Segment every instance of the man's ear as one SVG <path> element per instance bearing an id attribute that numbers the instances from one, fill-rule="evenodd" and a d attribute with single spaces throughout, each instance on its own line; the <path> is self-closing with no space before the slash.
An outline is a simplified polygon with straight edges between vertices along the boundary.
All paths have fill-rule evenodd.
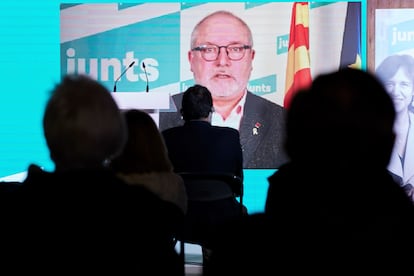
<path id="1" fill-rule="evenodd" d="M 251 51 L 251 59 L 254 60 L 255 56 L 255 51 L 253 48 Z"/>

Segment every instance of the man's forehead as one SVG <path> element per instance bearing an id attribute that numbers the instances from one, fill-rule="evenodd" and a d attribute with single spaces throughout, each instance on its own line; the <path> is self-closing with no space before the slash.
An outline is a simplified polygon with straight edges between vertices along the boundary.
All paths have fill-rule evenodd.
<path id="1" fill-rule="evenodd" d="M 244 28 L 243 24 L 236 18 L 233 17 L 228 15 L 216 15 L 209 18 L 208 18 L 200 25 L 201 29 L 220 28 Z"/>
<path id="2" fill-rule="evenodd" d="M 242 39 L 248 39 L 248 32 L 244 25 L 240 23 L 237 19 L 227 16 L 226 17 L 222 16 L 214 16 L 216 17 L 210 18 L 201 25 L 199 31 L 199 39 L 208 39 L 212 38 L 217 39 L 238 42 Z"/>

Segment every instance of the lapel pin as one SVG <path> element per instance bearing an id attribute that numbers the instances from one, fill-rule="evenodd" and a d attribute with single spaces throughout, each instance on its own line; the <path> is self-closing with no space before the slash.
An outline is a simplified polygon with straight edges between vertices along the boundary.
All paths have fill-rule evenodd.
<path id="1" fill-rule="evenodd" d="M 258 122 L 256 122 L 253 129 L 252 130 L 253 135 L 258 135 L 258 130 L 261 126 L 262 125 Z"/>

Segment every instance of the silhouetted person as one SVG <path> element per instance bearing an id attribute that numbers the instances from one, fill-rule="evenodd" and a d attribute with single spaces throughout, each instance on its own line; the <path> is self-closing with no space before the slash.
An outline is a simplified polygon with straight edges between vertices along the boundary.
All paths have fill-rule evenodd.
<path id="1" fill-rule="evenodd" d="M 7 254 L 0 267 L 0 271 L 21 274 L 57 275 L 65 273 L 74 274 L 82 273 L 93 274 L 134 275 L 140 274 L 147 275 L 183 275 L 184 270 L 170 241 L 172 233 L 170 223 L 176 213 L 172 209 L 173 205 L 160 199 L 150 191 L 140 186 L 131 186 L 116 177 L 115 173 L 106 166 L 111 160 L 121 152 L 127 138 L 127 130 L 121 113 L 107 89 L 95 80 L 85 76 L 67 75 L 53 90 L 44 112 L 43 123 L 44 134 L 51 158 L 55 165 L 55 171 L 48 172 L 35 165 L 29 167 L 27 177 L 17 191 L 13 192 L 13 202 L 8 202 L 8 212 L 4 212 L 2 218 L 8 227 L 0 230 L 9 238 L 2 243 L 2 248 Z M 7 204 L 2 199 L 1 204 Z"/>
<path id="2" fill-rule="evenodd" d="M 172 164 L 169 159 L 167 150 L 162 136 L 153 118 L 147 113 L 141 110 L 131 109 L 123 112 L 128 129 L 128 137 L 127 142 L 121 154 L 111 161 L 111 167 L 117 172 L 118 176 L 131 185 L 142 185 L 153 192 L 161 198 L 174 204 L 185 214 L 187 210 L 187 196 L 183 179 L 178 174 L 174 173 Z"/>
<path id="3" fill-rule="evenodd" d="M 193 172 L 226 173 L 235 175 L 243 178 L 243 162 L 242 151 L 238 131 L 232 128 L 215 126 L 211 126 L 211 115 L 213 111 L 213 103 L 211 94 L 207 88 L 198 84 L 187 89 L 183 94 L 181 113 L 185 122 L 184 125 L 168 129 L 162 132 L 168 151 L 169 157 L 173 165 L 176 172 Z M 187 236 L 193 236 L 198 240 L 202 240 L 204 245 L 208 245 L 210 233 L 215 226 L 231 218 L 236 217 L 241 215 L 241 207 L 239 202 L 233 197 L 228 197 L 226 194 L 226 198 L 219 199 L 209 203 L 189 201 L 187 217 L 191 223 L 191 227 L 184 227 L 187 232 Z M 207 252 L 205 249 L 202 256 L 206 257 Z M 202 233 L 200 236 L 196 233 Z M 203 249 L 208 247 L 204 246 Z"/>
<path id="4" fill-rule="evenodd" d="M 19 181 L 0 181 L 0 193 L 4 192 L 7 193 L 12 192 L 17 190 L 21 184 L 21 182 Z"/>
<path id="5" fill-rule="evenodd" d="M 168 150 L 169 158 L 173 164 L 175 172 L 218 172 L 231 173 L 243 178 L 243 169 L 242 165 L 243 159 L 239 136 L 239 131 L 228 127 L 211 126 L 211 116 L 213 111 L 212 98 L 211 94 L 206 87 L 200 85 L 196 85 L 187 89 L 183 95 L 181 113 L 185 124 L 165 130 L 162 133 Z"/>
<path id="6" fill-rule="evenodd" d="M 211 275 L 226 275 L 226 273 L 253 272 L 260 274 L 267 271 L 274 273 L 288 271 L 292 274 L 302 273 L 324 275 L 347 274 L 359 271 L 370 275 L 386 272 L 401 276 L 408 268 L 404 260 L 413 258 L 413 240 L 407 235 L 414 230 L 414 205 L 398 184 L 394 182 L 387 169 L 394 140 L 393 124 L 395 117 L 393 102 L 379 81 L 367 72 L 354 69 L 344 69 L 317 77 L 309 90 L 299 92 L 293 99 L 287 115 L 287 133 L 286 148 L 291 160 L 269 177 L 269 186 L 264 213 L 251 216 L 227 227 L 227 235 L 218 236 L 211 258 Z"/>

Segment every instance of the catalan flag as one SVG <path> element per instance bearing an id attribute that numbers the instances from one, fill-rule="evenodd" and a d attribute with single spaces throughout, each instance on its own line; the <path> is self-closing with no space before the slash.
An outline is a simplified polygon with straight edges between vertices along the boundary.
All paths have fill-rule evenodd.
<path id="1" fill-rule="evenodd" d="M 361 6 L 361 2 L 347 2 L 347 12 L 345 22 L 344 32 L 341 53 L 340 64 L 340 68 L 347 67 L 358 69 L 361 69 Z"/>
<path id="2" fill-rule="evenodd" d="M 298 90 L 308 87 L 312 81 L 310 69 L 309 38 L 309 7 L 308 2 L 293 2 L 289 40 L 289 46 L 287 64 L 284 103 L 284 107 L 288 108 L 293 97 Z"/>

